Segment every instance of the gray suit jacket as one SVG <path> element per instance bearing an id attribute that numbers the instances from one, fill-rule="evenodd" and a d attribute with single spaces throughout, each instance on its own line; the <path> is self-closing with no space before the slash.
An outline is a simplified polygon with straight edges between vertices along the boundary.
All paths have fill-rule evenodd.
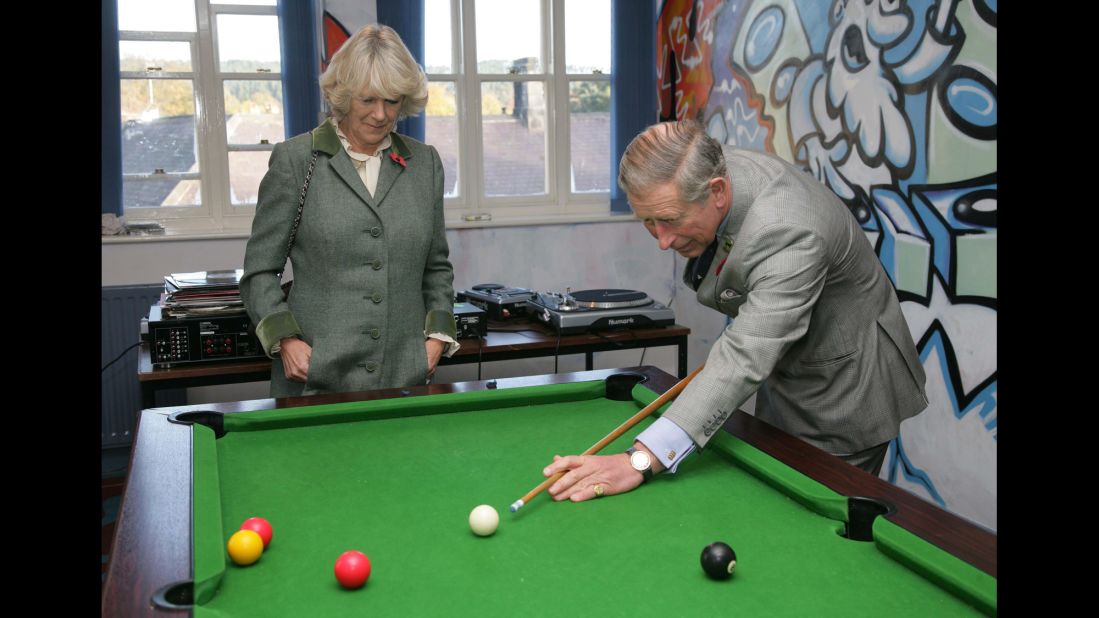
<path id="1" fill-rule="evenodd" d="M 697 289 L 697 298 L 703 304 L 735 318 L 711 350 L 704 368 L 679 396 L 665 416 L 684 429 L 699 446 L 704 446 L 730 414 L 758 390 L 756 416 L 831 453 L 851 454 L 897 437 L 901 421 L 926 408 L 925 375 L 892 285 L 866 237 L 845 205 L 815 178 L 776 157 L 762 153 L 724 147 L 732 189 L 732 206 L 718 235 L 717 253 Z M 689 261 L 688 274 L 696 262 Z"/>
<path id="2" fill-rule="evenodd" d="M 286 381 L 280 357 L 273 356 L 271 392 L 275 397 L 364 390 L 420 384 L 426 381 L 425 331 L 454 335 L 452 272 L 445 232 L 443 208 L 443 168 L 435 147 L 392 133 L 392 146 L 384 155 L 375 194 L 370 196 L 337 136 L 334 127 L 327 121 L 310 133 L 300 135 L 274 146 L 268 170 L 261 183 L 252 232 L 246 250 L 241 294 L 265 351 L 285 337 L 297 334 L 313 348 L 307 383 Z M 313 148 L 319 150 L 291 257 L 295 284 L 288 299 L 284 302 L 279 277 L 287 258 L 287 245 Z M 404 166 L 389 157 L 392 151 L 404 158 Z"/>

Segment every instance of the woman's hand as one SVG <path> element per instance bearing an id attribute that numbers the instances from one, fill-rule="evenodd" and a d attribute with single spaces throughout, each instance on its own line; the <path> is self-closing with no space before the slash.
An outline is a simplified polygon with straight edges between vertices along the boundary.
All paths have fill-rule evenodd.
<path id="1" fill-rule="evenodd" d="M 432 377 L 435 371 L 442 354 L 446 347 L 447 343 L 441 340 L 428 337 L 425 342 L 426 352 L 428 366 L 428 370 L 427 374 L 428 378 Z"/>
<path id="2" fill-rule="evenodd" d="M 280 356 L 282 360 L 285 375 L 288 380 L 298 382 L 305 382 L 308 376 L 312 350 L 311 346 L 297 337 L 288 337 L 280 340 Z"/>

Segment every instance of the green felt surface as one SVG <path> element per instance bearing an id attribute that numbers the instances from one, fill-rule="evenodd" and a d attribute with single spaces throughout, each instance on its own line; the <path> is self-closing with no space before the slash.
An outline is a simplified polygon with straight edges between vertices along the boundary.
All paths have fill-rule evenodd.
<path id="1" fill-rule="evenodd" d="M 580 453 L 656 396 L 642 387 L 634 388 L 635 402 L 603 399 L 601 382 L 481 393 L 466 393 L 229 415 L 228 434 L 216 442 L 216 466 L 201 466 L 196 455 L 195 569 L 202 569 L 203 589 L 217 591 L 195 608 L 195 616 L 628 615 L 954 616 L 978 612 L 950 591 L 956 579 L 921 576 L 917 571 L 953 558 L 912 536 L 891 554 L 870 543 L 843 539 L 846 499 L 731 436 L 721 436 L 708 449 L 687 459 L 675 477 L 662 476 L 632 493 L 580 504 L 554 503 L 544 492 L 514 515 L 507 506 L 543 479 L 540 472 L 555 454 Z M 224 543 L 246 518 L 266 517 L 275 528 L 272 544 L 256 564 L 242 568 L 227 562 Z M 332 573 L 336 557 L 351 548 L 365 552 L 374 568 L 364 589 L 341 590 Z M 698 561 L 703 547 L 720 539 L 736 549 L 739 565 L 731 581 L 707 580 Z M 494 536 L 479 538 L 468 529 L 468 512 L 485 502 L 500 512 L 501 524 Z M 623 452 L 650 418 L 608 447 L 604 453 Z M 960 585 L 995 590 L 995 580 L 967 582 L 973 568 L 962 564 Z M 196 453 L 215 443 L 211 433 L 195 431 Z"/>

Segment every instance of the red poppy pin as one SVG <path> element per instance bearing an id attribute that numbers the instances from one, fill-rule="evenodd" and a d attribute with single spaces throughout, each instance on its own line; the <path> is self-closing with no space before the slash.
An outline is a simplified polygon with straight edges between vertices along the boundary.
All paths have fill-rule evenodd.
<path id="1" fill-rule="evenodd" d="M 721 261 L 718 265 L 715 271 L 715 275 L 719 275 L 729 256 L 730 255 L 726 255 Z M 731 239 L 726 239 L 723 245 L 723 250 L 727 252 L 731 251 L 733 243 Z"/>
<path id="2" fill-rule="evenodd" d="M 389 156 L 394 163 L 399 164 L 404 169 L 407 165 L 406 160 L 399 154 L 393 150 Z"/>

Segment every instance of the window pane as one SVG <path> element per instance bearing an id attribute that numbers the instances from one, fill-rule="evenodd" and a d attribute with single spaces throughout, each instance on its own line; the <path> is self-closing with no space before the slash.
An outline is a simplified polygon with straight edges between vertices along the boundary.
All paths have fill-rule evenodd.
<path id="1" fill-rule="evenodd" d="M 194 123 L 194 105 L 193 86 L 191 80 L 171 79 L 122 79 L 121 84 L 121 119 L 124 126 L 131 122 L 153 126 L 179 126 L 193 143 Z M 185 130 L 181 127 L 190 127 Z"/>
<path id="2" fill-rule="evenodd" d="M 270 151 L 230 152 L 228 156 L 230 179 L 230 201 L 232 205 L 255 204 L 257 201 L 258 189 L 260 182 L 268 168 L 268 163 L 271 155 Z"/>
<path id="3" fill-rule="evenodd" d="M 189 43 L 179 42 L 124 41 L 119 41 L 120 71 L 137 71 L 156 70 L 172 72 L 190 72 L 192 69 Z"/>
<path id="4" fill-rule="evenodd" d="M 606 81 L 575 81 L 570 83 L 570 138 L 571 192 L 607 192 L 610 188 L 610 83 Z"/>
<path id="5" fill-rule="evenodd" d="M 530 73 L 542 73 L 544 64 L 542 60 L 542 16 L 540 0 L 478 0 L 475 7 L 476 21 L 478 71 L 483 74 Z"/>
<path id="6" fill-rule="evenodd" d="M 277 4 L 277 0 L 210 0 L 210 4 L 215 5 L 259 5 L 274 6 Z"/>
<path id="7" fill-rule="evenodd" d="M 432 82 L 428 84 L 429 97 L 425 113 L 425 138 L 427 143 L 435 147 L 439 152 L 444 170 L 444 197 L 454 197 L 458 195 L 458 183 L 459 127 L 454 82 Z"/>
<path id="8" fill-rule="evenodd" d="M 546 191 L 546 140 L 545 131 L 546 109 L 544 84 L 540 82 L 487 82 L 482 85 L 482 121 L 484 152 L 484 183 L 486 196 L 544 195 Z"/>
<path id="9" fill-rule="evenodd" d="M 453 73 L 451 23 L 450 0 L 425 0 L 424 5 L 425 39 L 425 54 L 426 58 L 425 69 L 427 73 Z"/>
<path id="10" fill-rule="evenodd" d="M 565 38 L 566 72 L 571 73 L 591 73 L 596 70 L 608 75 L 611 70 L 611 30 L 610 21 L 611 17 L 610 0 L 566 0 L 565 9 Z"/>
<path id="11" fill-rule="evenodd" d="M 174 206 L 189 206 L 196 207 L 201 205 L 201 183 L 197 180 L 186 180 L 178 181 L 170 179 L 163 180 L 123 180 L 123 208 Z"/>
<path id="12" fill-rule="evenodd" d="M 267 80 L 226 80 L 224 84 L 227 142 L 231 144 L 260 144 L 265 139 L 272 144 L 283 141 L 285 136 L 282 90 L 282 82 Z"/>
<path id="13" fill-rule="evenodd" d="M 190 80 L 121 79 L 122 121 L 122 174 L 135 174 L 195 172 L 199 171 L 196 144 L 193 89 Z M 199 182 L 194 180 L 180 181 L 168 178 L 151 180 L 123 180 L 123 207 L 152 207 L 164 205 L 200 205 Z"/>
<path id="14" fill-rule="evenodd" d="M 196 32 L 196 21 L 194 0 L 118 0 L 118 20 L 119 30 L 148 31 Z"/>
<path id="15" fill-rule="evenodd" d="M 217 37 L 219 65 L 221 72 L 254 72 L 258 69 L 267 69 L 275 73 L 280 72 L 280 44 L 277 15 L 217 15 Z"/>

